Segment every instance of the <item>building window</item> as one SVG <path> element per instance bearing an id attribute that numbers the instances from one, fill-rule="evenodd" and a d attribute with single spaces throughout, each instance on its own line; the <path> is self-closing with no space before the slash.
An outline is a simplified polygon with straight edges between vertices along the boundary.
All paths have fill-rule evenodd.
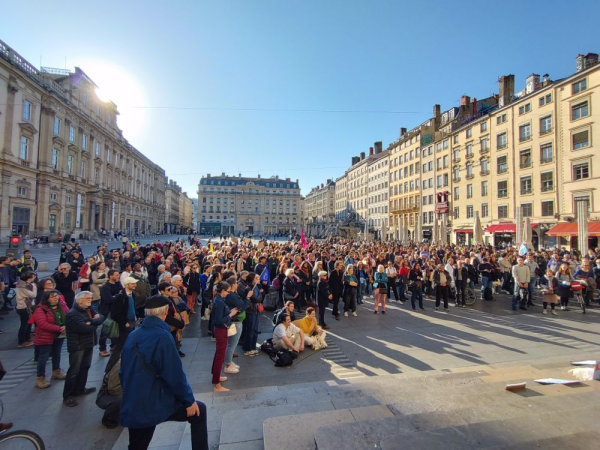
<path id="1" fill-rule="evenodd" d="M 573 176 L 574 180 L 578 180 L 585 179 L 589 178 L 589 163 L 585 163 L 574 164 L 573 167 Z"/>
<path id="2" fill-rule="evenodd" d="M 497 123 L 498 125 L 507 121 L 507 115 L 505 112 L 504 114 L 497 116 Z"/>
<path id="3" fill-rule="evenodd" d="M 473 218 L 474 216 L 474 212 L 473 207 L 472 205 L 468 205 L 467 208 L 467 218 Z"/>
<path id="4" fill-rule="evenodd" d="M 460 169 L 459 167 L 455 167 L 453 171 L 453 175 L 454 181 L 459 181 L 460 179 Z"/>
<path id="5" fill-rule="evenodd" d="M 572 84 L 572 90 L 573 94 L 577 94 L 587 89 L 587 83 L 586 79 L 583 79 L 579 81 Z"/>
<path id="6" fill-rule="evenodd" d="M 488 205 L 487 203 L 483 203 L 481 206 L 481 214 L 482 218 L 484 218 L 488 217 L 489 212 Z"/>
<path id="7" fill-rule="evenodd" d="M 589 145 L 589 130 L 584 130 L 586 131 L 581 131 L 573 134 L 573 149 L 576 150 L 590 146 Z"/>
<path id="8" fill-rule="evenodd" d="M 519 115 L 522 115 L 527 113 L 531 111 L 531 104 L 529 103 L 526 104 L 519 107 Z"/>
<path id="9" fill-rule="evenodd" d="M 85 163 L 83 160 L 81 163 L 80 173 L 80 177 L 81 175 L 82 181 L 85 177 Z M 116 177 L 115 179 L 115 190 L 116 188 Z"/>
<path id="10" fill-rule="evenodd" d="M 97 141 L 95 144 L 95 156 L 98 157 L 100 156 L 100 145 Z"/>
<path id="11" fill-rule="evenodd" d="M 552 102 L 552 94 L 548 94 L 544 96 L 539 97 L 539 106 L 543 106 Z"/>
<path id="12" fill-rule="evenodd" d="M 22 116 L 23 120 L 30 121 L 31 119 L 31 104 L 29 101 L 25 100 L 23 102 L 23 107 Z"/>
<path id="13" fill-rule="evenodd" d="M 88 93 L 84 92 L 82 94 L 82 102 L 84 106 L 87 106 L 87 94 Z"/>
<path id="14" fill-rule="evenodd" d="M 75 131 L 73 126 L 69 126 L 69 142 L 74 142 L 75 138 Z"/>
<path id="15" fill-rule="evenodd" d="M 507 134 L 508 133 L 504 132 L 497 135 L 497 147 L 498 149 L 502 149 L 507 147 Z"/>
<path id="16" fill-rule="evenodd" d="M 522 169 L 531 167 L 532 163 L 531 156 L 531 149 L 527 149 L 520 151 L 520 168 Z"/>
<path id="17" fill-rule="evenodd" d="M 444 174 L 443 177 L 443 186 L 445 187 L 449 186 L 449 176 L 448 174 Z"/>
<path id="18" fill-rule="evenodd" d="M 82 136 L 82 150 L 84 150 L 84 152 L 87 148 L 87 136 L 88 135 L 84 134 Z"/>
<path id="19" fill-rule="evenodd" d="M 488 174 L 489 170 L 489 163 L 487 159 L 485 159 L 481 161 L 481 171 L 482 175 L 484 175 Z"/>
<path id="20" fill-rule="evenodd" d="M 73 156 L 69 154 L 67 158 L 67 170 L 69 175 L 72 175 L 73 173 Z"/>
<path id="21" fill-rule="evenodd" d="M 460 136 L 456 135 L 454 136 L 453 137 L 453 143 L 456 144 L 459 142 L 459 137 Z"/>
<path id="22" fill-rule="evenodd" d="M 59 152 L 57 149 L 53 149 L 52 151 L 51 162 L 51 166 L 53 169 L 57 169 L 58 163 L 58 156 Z"/>
<path id="23" fill-rule="evenodd" d="M 548 133 L 552 131 L 552 115 L 547 115 L 549 116 L 545 116 L 540 119 L 540 134 L 544 134 Z"/>
<path id="24" fill-rule="evenodd" d="M 27 195 L 27 188 L 20 186 L 18 186 L 17 189 L 17 195 L 21 197 L 26 197 Z"/>
<path id="25" fill-rule="evenodd" d="M 29 139 L 23 136 L 21 136 L 20 143 L 20 150 L 19 155 L 20 159 L 25 161 L 28 159 L 29 149 Z"/>
<path id="26" fill-rule="evenodd" d="M 522 217 L 532 217 L 533 215 L 533 204 L 531 203 L 522 203 L 521 206 Z"/>
<path id="27" fill-rule="evenodd" d="M 542 201 L 541 204 L 542 213 L 540 214 L 543 216 L 554 216 L 554 203 L 553 199 L 548 201 Z"/>
<path id="28" fill-rule="evenodd" d="M 472 177 L 473 175 L 473 165 L 470 163 L 469 162 L 466 166 L 466 176 L 468 177 Z"/>
<path id="29" fill-rule="evenodd" d="M 459 219 L 460 215 L 459 217 L 459 207 L 454 207 L 454 219 Z"/>
<path id="30" fill-rule="evenodd" d="M 521 142 L 529 140 L 531 137 L 531 125 L 532 124 L 529 123 L 519 126 L 519 139 Z"/>
<path id="31" fill-rule="evenodd" d="M 458 200 L 459 198 L 459 187 L 454 187 L 454 191 L 453 198 L 454 200 Z"/>
<path id="32" fill-rule="evenodd" d="M 66 230 L 70 230 L 71 226 L 71 221 L 72 213 L 70 212 L 65 212 L 64 227 L 65 225 Z"/>
<path id="33" fill-rule="evenodd" d="M 460 160 L 460 151 L 459 149 L 455 149 L 453 153 L 453 158 L 454 162 L 456 162 Z M 423 164 L 424 168 L 426 167 L 425 163 L 424 165 Z"/>
<path id="34" fill-rule="evenodd" d="M 472 137 L 472 129 L 470 128 L 469 127 L 466 131 L 466 138 L 468 139 Z"/>
<path id="35" fill-rule="evenodd" d="M 589 115 L 588 103 L 589 102 L 585 101 L 572 106 L 572 121 L 580 119 Z"/>
<path id="36" fill-rule="evenodd" d="M 56 201 L 57 199 L 57 193 L 50 193 L 50 200 L 52 201 Z"/>
<path id="37" fill-rule="evenodd" d="M 468 144 L 466 147 L 466 156 L 469 157 L 473 156 L 473 148 L 472 144 Z"/>
<path id="38" fill-rule="evenodd" d="M 480 125 L 480 132 L 484 132 L 487 131 L 487 122 L 482 122 Z"/>
<path id="39" fill-rule="evenodd" d="M 508 182 L 509 181 L 505 180 L 503 181 L 499 181 L 497 184 L 497 192 L 498 198 L 504 198 L 508 197 Z"/>
<path id="40" fill-rule="evenodd" d="M 443 158 L 443 164 L 444 168 L 450 167 L 449 166 L 449 156 L 447 155 L 446 154 Z"/>
<path id="41" fill-rule="evenodd" d="M 542 192 L 546 192 L 551 191 L 554 189 L 553 180 L 553 173 L 554 172 L 551 171 L 547 172 L 543 172 L 541 175 L 541 188 Z"/>
<path id="42" fill-rule="evenodd" d="M 520 191 L 521 195 L 525 195 L 533 193 L 532 192 L 532 178 L 531 176 L 527 176 L 525 177 L 521 177 L 520 182 Z"/>
<path id="43" fill-rule="evenodd" d="M 486 139 L 481 139 L 480 143 L 481 147 L 481 152 L 487 152 L 489 148 L 489 139 L 485 138 Z"/>
<path id="44" fill-rule="evenodd" d="M 59 135 L 60 133 L 61 123 L 61 119 L 57 117 L 54 117 L 54 124 L 53 131 L 54 135 Z"/>
<path id="45" fill-rule="evenodd" d="M 437 168 L 438 170 L 442 169 L 442 158 L 437 158 Z"/>
<path id="46" fill-rule="evenodd" d="M 468 184 L 470 185 L 467 185 L 467 199 L 469 199 L 473 197 L 473 188 L 472 184 Z"/>
<path id="47" fill-rule="evenodd" d="M 481 184 L 481 195 L 483 196 L 487 196 L 488 194 L 488 181 L 482 181 Z"/>
<path id="48" fill-rule="evenodd" d="M 502 206 L 498 206 L 498 218 L 502 219 L 503 218 L 507 218 L 508 216 L 508 205 L 500 205 Z"/>
<path id="49" fill-rule="evenodd" d="M 440 188 L 442 187 L 442 177 L 443 176 L 439 175 L 437 177 L 437 187 Z"/>
<path id="50" fill-rule="evenodd" d="M 545 144 L 541 145 L 540 149 L 541 157 L 541 163 L 548 163 L 553 161 L 553 150 L 552 143 L 547 143 L 549 144 Z"/>
<path id="51" fill-rule="evenodd" d="M 497 171 L 500 175 L 500 173 L 505 173 L 508 171 L 507 156 L 502 156 L 497 158 Z"/>

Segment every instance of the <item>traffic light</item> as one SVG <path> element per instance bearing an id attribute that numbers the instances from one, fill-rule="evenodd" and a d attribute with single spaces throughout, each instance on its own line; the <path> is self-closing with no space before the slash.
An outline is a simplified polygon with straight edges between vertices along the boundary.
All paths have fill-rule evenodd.
<path id="1" fill-rule="evenodd" d="M 21 240 L 20 236 L 11 236 L 9 242 L 9 247 L 13 249 L 17 249 L 19 246 Z"/>

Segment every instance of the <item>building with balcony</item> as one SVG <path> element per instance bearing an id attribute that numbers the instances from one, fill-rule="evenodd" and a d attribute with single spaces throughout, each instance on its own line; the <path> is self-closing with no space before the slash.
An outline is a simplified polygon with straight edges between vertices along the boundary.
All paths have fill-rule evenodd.
<path id="1" fill-rule="evenodd" d="M 97 86 L 79 67 L 73 72 L 60 69 L 36 68 L 4 42 L 0 41 L 0 141 L 3 145 L 0 161 L 0 242 L 5 242 L 12 233 L 33 236 L 47 236 L 52 242 L 58 235 L 93 236 L 104 229 L 110 232 L 120 230 L 127 234 L 155 232 L 164 228 L 165 171 L 128 143 L 117 124 L 118 108 L 113 102 L 102 101 L 96 94 Z"/>
<path id="2" fill-rule="evenodd" d="M 347 193 L 347 177 L 345 172 L 344 174 L 335 180 L 335 217 L 336 221 L 341 220 L 345 218 L 348 212 L 349 208 Z"/>
<path id="3" fill-rule="evenodd" d="M 389 151 L 381 151 L 381 141 L 375 144 L 375 155 L 369 158 L 367 164 L 367 220 L 369 232 L 373 234 L 374 238 L 378 240 L 383 240 L 387 238 L 389 229 Z"/>
<path id="4" fill-rule="evenodd" d="M 328 226 L 332 224 L 335 220 L 335 188 L 336 184 L 333 180 L 329 179 L 319 186 L 313 187 L 304 199 L 303 224 L 307 236 L 321 237 Z"/>
<path id="5" fill-rule="evenodd" d="M 188 233 L 194 230 L 194 207 L 193 200 L 189 198 L 187 193 L 183 191 L 183 193 L 180 197 L 180 209 L 181 217 L 180 215 L 181 231 L 183 233 Z"/>
<path id="6" fill-rule="evenodd" d="M 198 185 L 199 233 L 213 235 L 227 234 L 242 235 L 283 235 L 296 234 L 300 232 L 301 215 L 301 205 L 299 181 L 288 178 L 283 179 L 276 176 L 269 178 L 253 178 L 238 176 L 228 176 L 223 173 L 219 176 L 212 176 L 208 174 L 202 177 Z"/>
<path id="7" fill-rule="evenodd" d="M 165 219 L 164 232 L 167 234 L 178 234 L 182 232 L 182 202 L 181 198 L 183 194 L 182 189 L 174 180 L 167 180 L 165 192 Z"/>

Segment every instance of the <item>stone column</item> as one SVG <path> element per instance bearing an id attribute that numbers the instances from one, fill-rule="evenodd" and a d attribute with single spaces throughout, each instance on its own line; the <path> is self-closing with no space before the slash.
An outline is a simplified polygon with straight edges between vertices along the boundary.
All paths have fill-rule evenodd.
<path id="1" fill-rule="evenodd" d="M 15 156 L 15 153 L 12 152 L 12 146 L 14 127 L 15 129 L 14 122 L 15 94 L 19 91 L 14 85 L 9 84 L 7 87 L 7 100 L 5 120 L 5 133 L 3 147 L 3 154 L 8 155 Z"/>

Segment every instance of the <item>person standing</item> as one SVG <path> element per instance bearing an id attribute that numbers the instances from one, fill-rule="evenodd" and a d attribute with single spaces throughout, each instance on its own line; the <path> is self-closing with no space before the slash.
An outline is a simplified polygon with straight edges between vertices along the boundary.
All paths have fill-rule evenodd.
<path id="1" fill-rule="evenodd" d="M 535 306 L 533 299 L 534 287 L 536 284 L 536 273 L 539 273 L 539 266 L 535 260 L 534 256 L 531 252 L 527 257 L 527 261 L 524 264 L 529 267 L 530 271 L 530 281 L 528 287 L 529 296 L 528 301 L 528 306 Z"/>
<path id="2" fill-rule="evenodd" d="M 379 311 L 379 306 L 381 302 L 382 314 L 386 314 L 386 301 L 387 289 L 388 281 L 386 272 L 383 265 L 379 265 L 375 274 L 373 286 L 375 289 L 375 301 L 374 312 L 376 315 Z"/>
<path id="3" fill-rule="evenodd" d="M 182 364 L 170 332 L 170 327 L 165 322 L 169 308 L 169 301 L 161 295 L 148 298 L 145 305 L 145 318 L 140 328 L 130 333 L 122 351 L 120 377 L 122 381 L 122 396 L 119 417 L 120 424 L 129 429 L 129 450 L 146 450 L 150 445 L 156 425 L 168 421 L 189 422 L 191 426 L 191 450 L 208 450 L 207 412 L 205 403 L 196 401 L 183 369 Z"/>
<path id="4" fill-rule="evenodd" d="M 120 276 L 118 271 L 114 269 L 109 269 L 107 274 L 108 276 L 108 280 L 100 289 L 101 300 L 99 306 L 99 313 L 106 318 L 109 315 L 116 296 L 123 288 L 120 282 Z M 107 342 L 108 336 L 104 326 L 101 330 L 99 341 L 99 355 L 102 357 L 107 357 L 111 355 L 107 350 Z M 115 344 L 111 340 L 111 344 Z"/>
<path id="5" fill-rule="evenodd" d="M 119 325 L 119 335 L 116 344 L 112 350 L 110 358 L 105 369 L 105 373 L 111 370 L 118 360 L 122 349 L 126 341 L 128 335 L 135 327 L 136 318 L 135 299 L 135 291 L 138 280 L 132 277 L 129 277 L 124 280 L 124 289 L 116 296 L 111 308 L 111 318 Z"/>
<path id="6" fill-rule="evenodd" d="M 436 295 L 436 299 L 435 310 L 439 311 L 441 300 L 443 300 L 444 306 L 444 311 L 449 313 L 448 304 L 448 293 L 449 289 L 450 277 L 448 273 L 445 269 L 443 264 L 439 264 L 433 275 L 433 282 Z"/>
<path id="7" fill-rule="evenodd" d="M 76 272 L 72 270 L 70 264 L 64 263 L 59 265 L 58 270 L 52 276 L 56 284 L 56 288 L 63 296 L 68 307 L 72 308 L 74 303 L 75 293 L 78 287 L 78 276 Z"/>
<path id="8" fill-rule="evenodd" d="M 353 316 L 357 316 L 356 309 L 356 304 L 358 291 L 358 287 L 359 281 L 354 272 L 354 265 L 349 265 L 346 269 L 344 277 L 344 316 L 348 317 L 349 312 L 351 312 Z"/>
<path id="9" fill-rule="evenodd" d="M 224 300 L 230 293 L 230 285 L 226 282 L 219 282 L 216 287 L 216 295 L 213 305 L 213 335 L 216 339 L 216 347 L 212 367 L 212 382 L 215 392 L 226 392 L 230 390 L 221 385 L 221 382 L 227 381 L 227 377 L 221 377 L 221 372 L 225 358 L 228 341 L 228 329 L 232 322 L 232 318 L 237 314 L 238 310 L 234 307 L 231 311 Z"/>
<path id="10" fill-rule="evenodd" d="M 524 260 L 521 256 L 517 260 L 517 265 L 512 267 L 512 275 L 515 282 L 514 287 L 514 291 L 512 301 L 512 310 L 516 312 L 517 301 L 520 295 L 520 289 L 527 289 L 531 278 L 530 273 L 529 267 L 524 264 Z M 528 310 L 523 304 L 519 308 L 523 310 Z"/>
<path id="11" fill-rule="evenodd" d="M 332 295 L 333 306 L 332 309 L 332 313 L 335 317 L 336 320 L 340 321 L 339 306 L 339 301 L 343 294 L 344 284 L 344 275 L 342 271 L 342 267 L 343 263 L 340 261 L 336 261 L 334 264 L 334 269 L 330 271 L 329 282 L 329 288 Z"/>
<path id="12" fill-rule="evenodd" d="M 319 279 L 317 283 L 317 302 L 319 314 L 319 325 L 324 329 L 329 329 L 325 322 L 325 311 L 327 307 L 329 302 L 333 297 L 329 289 L 329 284 L 327 278 L 327 271 L 322 270 L 318 273 Z"/>
<path id="13" fill-rule="evenodd" d="M 94 387 L 86 388 L 89 369 L 91 365 L 93 349 L 96 343 L 96 329 L 104 320 L 103 316 L 97 313 L 93 315 L 91 305 L 93 294 L 89 291 L 83 291 L 77 294 L 73 308 L 67 313 L 66 322 L 67 349 L 69 353 L 69 366 L 63 391 L 63 404 L 68 407 L 73 407 L 79 405 L 75 397 L 88 394 L 97 391 Z"/>
<path id="14" fill-rule="evenodd" d="M 31 316 L 37 293 L 37 285 L 34 283 L 36 276 L 34 272 L 27 271 L 20 274 L 20 279 L 16 285 L 16 309 L 20 319 L 20 326 L 18 332 L 18 348 L 28 347 L 34 345 L 33 341 L 31 339 L 31 324 L 28 323 Z"/>
<path id="15" fill-rule="evenodd" d="M 190 267 L 190 271 L 183 277 L 183 281 L 186 288 L 187 300 L 187 305 L 190 310 L 190 314 L 196 314 L 195 310 L 196 304 L 196 300 L 201 291 L 200 278 L 197 265 L 194 262 Z"/>

